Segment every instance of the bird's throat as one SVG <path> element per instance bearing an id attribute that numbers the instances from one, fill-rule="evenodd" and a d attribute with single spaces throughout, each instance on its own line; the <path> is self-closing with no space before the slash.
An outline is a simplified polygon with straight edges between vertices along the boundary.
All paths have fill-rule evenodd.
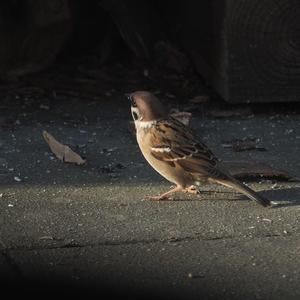
<path id="1" fill-rule="evenodd" d="M 135 125 L 137 130 L 140 129 L 148 129 L 152 127 L 156 124 L 157 121 L 153 120 L 155 121 L 141 121 L 137 120 L 136 122 L 135 120 Z"/>

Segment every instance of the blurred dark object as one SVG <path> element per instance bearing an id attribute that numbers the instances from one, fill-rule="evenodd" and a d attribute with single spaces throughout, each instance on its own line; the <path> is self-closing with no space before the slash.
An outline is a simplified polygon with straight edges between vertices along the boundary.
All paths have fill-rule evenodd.
<path id="1" fill-rule="evenodd" d="M 155 52 L 156 60 L 157 64 L 163 67 L 166 67 L 179 73 L 183 73 L 190 67 L 188 58 L 187 58 L 185 54 L 178 50 L 176 47 L 165 41 L 160 41 L 155 44 L 154 50 L 155 48 Z"/>
<path id="2" fill-rule="evenodd" d="M 67 39 L 70 29 L 70 14 L 68 0 L 28 0 L 26 1 L 2 1 L 0 4 L 0 75 L 1 79 L 11 79 L 29 73 L 39 71 L 53 62 L 58 54 L 62 49 Z"/>
<path id="3" fill-rule="evenodd" d="M 161 31 L 159 30 L 161 23 L 152 1 L 129 0 L 125 1 L 119 0 L 103 0 L 98 2 L 110 15 L 117 27 L 123 39 L 129 48 L 134 52 L 137 57 L 142 58 L 149 59 L 151 55 L 152 49 L 155 42 L 159 38 Z"/>
<path id="4" fill-rule="evenodd" d="M 300 2 L 296 0 L 246 0 L 242 1 L 226 0 L 196 1 L 168 0 L 164 1 L 112 0 L 51 0 L 32 0 L 16 1 L 11 0 L 0 3 L 0 75 L 2 79 L 11 79 L 29 73 L 39 71 L 51 64 L 57 56 L 64 62 L 74 55 L 80 59 L 79 65 L 85 64 L 94 66 L 92 72 L 100 70 L 108 62 L 127 62 L 133 70 L 135 65 L 131 63 L 131 57 L 148 65 L 144 70 L 144 76 L 153 79 L 153 72 L 149 75 L 149 70 L 154 66 L 175 73 L 174 78 L 181 79 L 183 88 L 190 84 L 185 79 L 187 74 L 195 74 L 194 69 L 228 102 L 284 102 L 300 100 Z M 87 75 L 91 70 L 84 70 Z"/>
<path id="5" fill-rule="evenodd" d="M 225 100 L 231 102 L 277 102 L 300 101 L 300 1 L 296 0 L 246 0 L 242 1 L 228 0 L 194 1 L 186 1 L 176 0 L 174 1 L 164 1 L 165 20 L 168 20 L 168 26 L 174 37 L 185 49 L 192 58 L 199 73 L 203 75 L 207 82 L 213 86 Z"/>
<path id="6" fill-rule="evenodd" d="M 272 167 L 267 164 L 261 162 L 249 161 L 223 161 L 223 163 L 230 172 L 235 178 L 244 179 L 258 178 L 279 180 L 286 181 L 286 180 L 291 181 L 300 181 L 299 178 L 283 170 L 280 170 Z"/>

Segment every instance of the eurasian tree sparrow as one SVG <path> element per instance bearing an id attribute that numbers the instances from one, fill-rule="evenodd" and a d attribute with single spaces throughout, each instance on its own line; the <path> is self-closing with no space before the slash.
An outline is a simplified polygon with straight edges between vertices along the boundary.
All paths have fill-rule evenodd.
<path id="1" fill-rule="evenodd" d="M 135 125 L 137 141 L 141 151 L 148 163 L 159 173 L 169 181 L 176 184 L 176 187 L 161 195 L 147 197 L 151 200 L 161 200 L 169 198 L 172 193 L 180 191 L 197 194 L 200 191 L 195 187 L 206 183 L 217 183 L 234 189 L 244 194 L 251 199 L 256 201 L 264 206 L 270 206 L 270 201 L 264 198 L 236 179 L 232 177 L 217 158 L 205 144 L 195 138 L 189 128 L 177 120 L 169 116 L 160 101 L 152 93 L 145 91 L 138 91 L 126 95 L 131 102 L 131 110 Z"/>

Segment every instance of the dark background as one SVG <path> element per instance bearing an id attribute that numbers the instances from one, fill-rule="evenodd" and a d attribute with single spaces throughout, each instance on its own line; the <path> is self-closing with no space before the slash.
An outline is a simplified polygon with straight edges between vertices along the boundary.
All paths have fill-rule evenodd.
<path id="1" fill-rule="evenodd" d="M 55 70 L 57 78 L 51 82 L 57 90 L 69 84 L 59 77 L 63 74 L 76 76 L 90 80 L 91 85 L 101 84 L 110 75 L 119 81 L 121 77 L 123 86 L 128 84 L 123 76 L 129 77 L 135 72 L 138 77 L 147 77 L 148 82 L 155 79 L 159 82 L 171 72 L 174 76 L 173 86 L 177 84 L 176 94 L 181 93 L 183 97 L 195 96 L 196 86 L 201 84 L 202 77 L 206 84 L 226 102 L 240 103 L 299 102 L 300 63 L 299 22 L 300 5 L 298 0 L 234 1 L 230 0 L 196 1 L 145 1 L 129 0 L 125 2 L 120 0 L 102 1 L 98 0 L 86 1 L 65 0 L 43 1 L 34 0 L 18 1 L 4 1 L 0 7 L 1 22 L 0 39 L 0 75 L 3 82 L 20 80 L 29 74 L 36 74 L 44 70 Z M 193 87 L 185 83 L 195 74 Z M 49 87 L 50 83 L 38 82 Z M 139 88 L 148 88 L 146 83 Z"/>

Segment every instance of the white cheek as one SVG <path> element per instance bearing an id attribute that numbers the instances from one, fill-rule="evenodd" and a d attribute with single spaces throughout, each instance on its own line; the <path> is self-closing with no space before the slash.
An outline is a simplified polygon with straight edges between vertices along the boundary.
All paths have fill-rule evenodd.
<path id="1" fill-rule="evenodd" d="M 134 117 L 134 113 L 135 114 L 139 117 L 139 112 L 137 108 L 135 107 L 131 107 L 131 113 L 134 121 L 136 121 Z"/>

